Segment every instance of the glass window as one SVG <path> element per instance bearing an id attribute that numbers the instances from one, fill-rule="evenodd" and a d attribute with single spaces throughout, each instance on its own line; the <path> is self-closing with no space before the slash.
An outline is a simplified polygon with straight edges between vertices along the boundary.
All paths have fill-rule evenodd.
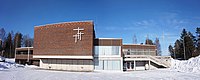
<path id="1" fill-rule="evenodd" d="M 95 62 L 95 69 L 98 70 L 103 70 L 103 61 L 97 61 L 99 62 Z"/>
<path id="2" fill-rule="evenodd" d="M 113 64 L 112 66 L 113 62 L 114 61 L 108 61 L 108 70 L 112 70 Z"/>
<path id="3" fill-rule="evenodd" d="M 95 46 L 95 55 L 99 55 L 99 47 L 97 46 Z"/>
<path id="4" fill-rule="evenodd" d="M 73 60 L 72 59 L 73 65 L 77 65 L 77 60 Z"/>
<path id="5" fill-rule="evenodd" d="M 103 65 L 104 70 L 108 70 L 108 62 L 109 61 L 105 60 L 103 62 L 104 67 Z"/>
<path id="6" fill-rule="evenodd" d="M 46 59 L 42 59 L 42 62 L 47 64 L 48 62 L 48 60 Z"/>
<path id="7" fill-rule="evenodd" d="M 120 55 L 121 51 L 121 46 L 95 46 L 95 56 L 104 55 Z"/>
<path id="8" fill-rule="evenodd" d="M 119 60 L 115 61 L 112 61 L 112 67 L 113 65 L 112 69 L 115 70 L 120 70 L 121 65 Z"/>

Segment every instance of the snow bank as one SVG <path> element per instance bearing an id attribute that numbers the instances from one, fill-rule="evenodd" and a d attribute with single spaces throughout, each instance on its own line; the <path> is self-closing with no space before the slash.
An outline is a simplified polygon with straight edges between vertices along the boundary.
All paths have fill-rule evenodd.
<path id="1" fill-rule="evenodd" d="M 40 68 L 38 66 L 34 65 L 27 65 L 27 64 L 23 67 L 28 68 Z"/>
<path id="2" fill-rule="evenodd" d="M 188 60 L 176 60 L 172 59 L 171 62 L 171 69 L 174 70 L 184 72 L 200 72 L 200 56 L 196 56 L 198 57 L 191 58 Z"/>
<path id="3" fill-rule="evenodd" d="M 0 57 L 0 62 L 6 61 L 5 60 L 5 58 L 1 56 Z"/>
<path id="4" fill-rule="evenodd" d="M 16 59 L 9 59 L 5 58 L 5 62 L 0 62 L 0 70 L 11 69 L 11 68 L 24 67 L 23 65 L 17 64 L 16 64 L 14 60 Z M 2 57 L 0 57 L 0 58 L 4 58 Z"/>

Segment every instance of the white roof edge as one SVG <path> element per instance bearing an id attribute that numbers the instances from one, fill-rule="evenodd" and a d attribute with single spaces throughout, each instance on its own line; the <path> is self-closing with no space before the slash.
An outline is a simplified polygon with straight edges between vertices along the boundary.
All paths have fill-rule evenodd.
<path id="1" fill-rule="evenodd" d="M 122 44 L 125 45 L 138 45 L 149 46 L 154 46 L 156 45 L 151 45 L 139 44 L 132 44 L 128 43 L 130 44 L 124 43 Z"/>
<path id="2" fill-rule="evenodd" d="M 93 56 L 59 56 L 45 55 L 33 55 L 33 58 L 60 58 L 73 59 L 93 59 Z"/>
<path id="3" fill-rule="evenodd" d="M 32 47 L 18 47 L 21 48 L 34 48 Z"/>
<path id="4" fill-rule="evenodd" d="M 53 23 L 41 25 L 35 26 L 33 27 L 39 27 L 49 25 L 60 24 L 64 23 L 68 23 L 81 22 L 95 22 L 92 20 L 85 20 L 83 21 L 75 21 L 63 22 Z"/>
<path id="5" fill-rule="evenodd" d="M 121 38 L 94 38 L 97 39 L 123 39 Z"/>

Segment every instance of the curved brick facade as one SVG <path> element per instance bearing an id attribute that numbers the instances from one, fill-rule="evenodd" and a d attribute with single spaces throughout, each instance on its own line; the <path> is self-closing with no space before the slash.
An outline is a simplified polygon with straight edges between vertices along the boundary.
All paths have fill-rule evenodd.
<path id="1" fill-rule="evenodd" d="M 93 48 L 94 32 L 94 26 L 93 22 L 89 21 L 90 22 L 68 22 L 64 23 L 52 24 L 41 26 L 39 26 L 35 27 L 34 32 L 34 50 L 33 54 L 36 55 L 50 55 L 67 56 L 92 56 L 93 52 Z M 82 39 L 75 42 L 75 37 L 72 36 L 78 33 L 74 30 L 72 29 L 77 29 L 78 27 L 81 28 L 85 29 L 80 31 L 85 34 L 82 34 Z"/>

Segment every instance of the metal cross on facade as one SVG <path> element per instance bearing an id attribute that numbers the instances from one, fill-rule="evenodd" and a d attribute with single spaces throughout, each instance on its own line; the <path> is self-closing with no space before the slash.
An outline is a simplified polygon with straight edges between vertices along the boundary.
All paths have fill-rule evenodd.
<path id="1" fill-rule="evenodd" d="M 73 36 L 75 39 L 75 43 L 79 40 L 83 39 L 82 38 L 82 35 L 85 34 L 80 31 L 85 29 L 81 28 L 78 27 L 77 29 L 73 29 L 74 31 L 78 31 L 77 34 L 73 35 Z"/>

